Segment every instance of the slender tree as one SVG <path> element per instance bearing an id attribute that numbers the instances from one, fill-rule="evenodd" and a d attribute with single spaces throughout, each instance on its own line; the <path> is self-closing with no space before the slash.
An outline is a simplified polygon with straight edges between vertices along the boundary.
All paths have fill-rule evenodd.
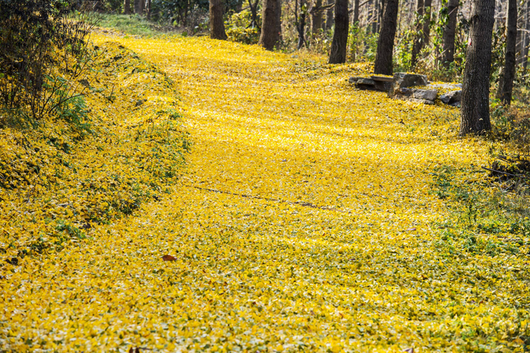
<path id="1" fill-rule="evenodd" d="M 335 0 L 328 0 L 327 4 L 331 6 L 327 9 L 326 18 L 325 24 L 323 26 L 325 30 L 330 30 L 332 27 L 334 23 L 334 15 L 333 6 L 335 2 Z"/>
<path id="2" fill-rule="evenodd" d="M 459 7 L 459 0 L 449 0 L 447 4 L 447 9 L 446 9 L 448 17 L 447 22 L 443 29 L 443 44 L 442 63 L 444 67 L 448 68 L 454 60 L 455 46 L 455 39 L 457 19 L 458 5 Z"/>
<path id="3" fill-rule="evenodd" d="M 354 0 L 353 5 L 353 13 L 352 24 L 354 25 L 358 25 L 359 21 L 359 16 L 360 0 Z"/>
<path id="4" fill-rule="evenodd" d="M 130 2 L 130 0 L 124 0 L 124 14 L 128 15 L 129 14 L 131 13 Z"/>
<path id="5" fill-rule="evenodd" d="M 416 65 L 418 57 L 421 51 L 424 47 L 429 42 L 430 30 L 430 20 L 432 0 L 417 0 L 417 7 L 416 9 L 418 17 L 417 28 L 417 34 L 414 42 L 412 51 L 411 56 L 411 66 L 413 69 Z"/>
<path id="6" fill-rule="evenodd" d="M 227 37 L 224 26 L 223 15 L 223 7 L 222 0 L 210 0 L 209 4 L 210 24 L 210 37 L 213 39 L 218 39 L 223 40 L 227 39 Z"/>
<path id="7" fill-rule="evenodd" d="M 469 41 L 466 56 L 466 63 L 464 71 L 462 95 L 462 101 L 460 131 L 461 136 L 473 133 L 482 133 L 491 129 L 489 110 L 489 82 L 491 63 L 492 35 L 494 20 L 495 0 L 473 0 L 473 7 L 470 21 L 471 25 Z"/>
<path id="8" fill-rule="evenodd" d="M 325 30 L 324 15 L 325 12 L 330 10 L 334 5 L 334 3 L 323 5 L 322 0 L 315 0 L 309 11 L 311 15 L 312 27 L 312 35 L 318 34 L 320 30 Z"/>
<path id="9" fill-rule="evenodd" d="M 517 25 L 517 0 L 508 0 L 507 30 L 505 53 L 505 61 L 498 88 L 497 94 L 497 98 L 499 98 L 504 105 L 510 105 L 512 97 L 513 83 L 515 77 L 516 55 Z"/>
<path id="10" fill-rule="evenodd" d="M 348 0 L 336 0 L 335 7 L 335 25 L 329 60 L 329 64 L 340 63 L 344 63 L 346 60 L 347 40 L 348 36 L 349 25 L 348 4 Z"/>
<path id="11" fill-rule="evenodd" d="M 525 70 L 525 72 L 528 65 L 528 49 L 530 45 L 530 0 L 527 0 L 526 3 L 525 19 L 526 23 L 525 22 L 526 28 L 526 32 L 524 32 L 524 37 L 525 39 L 523 43 L 523 56 L 522 54 L 523 66 Z"/>
<path id="12" fill-rule="evenodd" d="M 277 22 L 280 18 L 277 13 L 280 9 L 280 0 L 264 0 L 263 7 L 262 24 L 261 35 L 258 44 L 262 46 L 268 50 L 273 50 L 275 46 L 277 46 L 279 39 L 279 34 L 278 30 L 279 26 Z"/>
<path id="13" fill-rule="evenodd" d="M 386 5 L 381 29 L 378 40 L 376 56 L 374 66 L 374 74 L 392 75 L 393 73 L 392 56 L 393 52 L 395 35 L 396 33 L 399 2 L 398 0 L 388 0 Z"/>
<path id="14" fill-rule="evenodd" d="M 319 31 L 321 31 L 323 23 L 323 12 L 324 10 L 322 6 L 322 0 L 315 0 L 314 4 L 311 7 L 310 11 L 309 11 L 311 15 L 311 22 L 312 34 L 315 35 L 319 33 Z"/>
<path id="15" fill-rule="evenodd" d="M 307 0 L 300 0 L 300 10 L 298 14 L 298 0 L 295 0 L 295 24 L 298 34 L 298 43 L 297 48 L 300 49 L 306 44 L 305 35 L 305 31 L 307 11 Z"/>

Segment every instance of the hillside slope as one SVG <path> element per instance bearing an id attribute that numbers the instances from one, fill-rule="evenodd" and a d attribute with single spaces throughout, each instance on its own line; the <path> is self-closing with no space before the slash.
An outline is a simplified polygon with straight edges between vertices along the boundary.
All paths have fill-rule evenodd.
<path id="1" fill-rule="evenodd" d="M 119 38 L 120 42 L 163 70 L 178 84 L 182 98 L 185 126 L 194 143 L 187 170 L 164 199 L 141 206 L 133 216 L 107 225 L 94 225 L 92 239 L 81 246 L 68 246 L 56 256 L 24 258 L 2 268 L 2 309 L 0 313 L 0 350 L 99 351 L 127 351 L 132 347 L 171 352 L 237 351 L 260 352 L 306 351 L 323 352 L 399 352 L 411 347 L 416 352 L 449 351 L 520 352 L 530 333 L 528 249 L 523 245 L 516 251 L 481 252 L 449 254 L 437 247 L 441 235 L 435 224 L 449 217 L 445 203 L 432 190 L 432 173 L 442 165 L 459 169 L 487 158 L 488 144 L 481 140 L 453 138 L 458 110 L 392 100 L 380 93 L 357 91 L 346 83 L 348 76 L 363 69 L 362 65 L 326 66 L 317 58 L 266 52 L 259 48 L 200 38 L 148 40 Z M 129 114 L 125 107 L 116 123 Z"/>

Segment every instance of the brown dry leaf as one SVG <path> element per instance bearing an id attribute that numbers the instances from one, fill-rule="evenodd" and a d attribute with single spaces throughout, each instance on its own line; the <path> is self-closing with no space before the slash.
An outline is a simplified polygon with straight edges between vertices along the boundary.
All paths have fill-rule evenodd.
<path id="1" fill-rule="evenodd" d="M 170 255 L 165 255 L 161 258 L 165 261 L 175 261 L 177 260 L 174 256 Z"/>

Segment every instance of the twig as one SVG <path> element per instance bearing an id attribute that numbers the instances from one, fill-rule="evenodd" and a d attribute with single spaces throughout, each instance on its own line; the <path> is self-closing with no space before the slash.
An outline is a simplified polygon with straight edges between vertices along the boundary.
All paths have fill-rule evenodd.
<path id="1" fill-rule="evenodd" d="M 502 171 L 497 170 L 484 167 L 482 167 L 483 169 L 496 173 L 508 175 L 525 179 L 529 179 L 529 177 L 525 175 L 521 174 L 514 174 Z"/>
<path id="2" fill-rule="evenodd" d="M 236 196 L 253 199 L 281 203 L 299 206 L 308 207 L 316 209 L 339 212 L 344 213 L 350 213 L 352 212 L 339 209 L 332 207 L 324 206 L 320 206 L 313 204 L 309 202 L 299 201 L 288 201 L 279 199 L 257 196 L 246 194 L 236 193 L 228 191 L 224 191 L 210 188 L 206 188 L 192 185 L 187 185 L 183 184 L 182 186 L 207 191 L 224 194 Z"/>

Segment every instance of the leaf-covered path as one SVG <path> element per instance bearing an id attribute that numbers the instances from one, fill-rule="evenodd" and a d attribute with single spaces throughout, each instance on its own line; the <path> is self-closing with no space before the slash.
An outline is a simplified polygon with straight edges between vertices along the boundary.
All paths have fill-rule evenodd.
<path id="1" fill-rule="evenodd" d="M 522 257 L 475 255 L 463 257 L 443 257 L 436 247 L 438 231 L 433 225 L 447 215 L 443 204 L 431 190 L 431 173 L 437 165 L 470 164 L 488 148 L 479 142 L 441 137 L 454 122 L 457 111 L 390 100 L 384 94 L 356 91 L 344 81 L 356 70 L 353 66 L 328 67 L 309 57 L 300 58 L 227 42 L 185 38 L 168 41 L 120 39 L 122 43 L 161 67 L 179 83 L 185 124 L 194 142 L 187 169 L 171 194 L 163 195 L 160 201 L 147 205 L 133 217 L 98 228 L 92 240 L 80 247 L 70 247 L 53 256 L 28 263 L 4 285 L 1 333 L 3 349 L 18 351 L 41 345 L 44 351 L 127 351 L 129 347 L 143 347 L 157 351 L 226 351 L 273 352 L 294 351 L 337 352 L 400 351 L 414 346 L 415 351 L 523 351 L 518 332 L 528 323 L 528 283 Z M 174 256 L 176 261 L 162 261 L 166 254 Z"/>

